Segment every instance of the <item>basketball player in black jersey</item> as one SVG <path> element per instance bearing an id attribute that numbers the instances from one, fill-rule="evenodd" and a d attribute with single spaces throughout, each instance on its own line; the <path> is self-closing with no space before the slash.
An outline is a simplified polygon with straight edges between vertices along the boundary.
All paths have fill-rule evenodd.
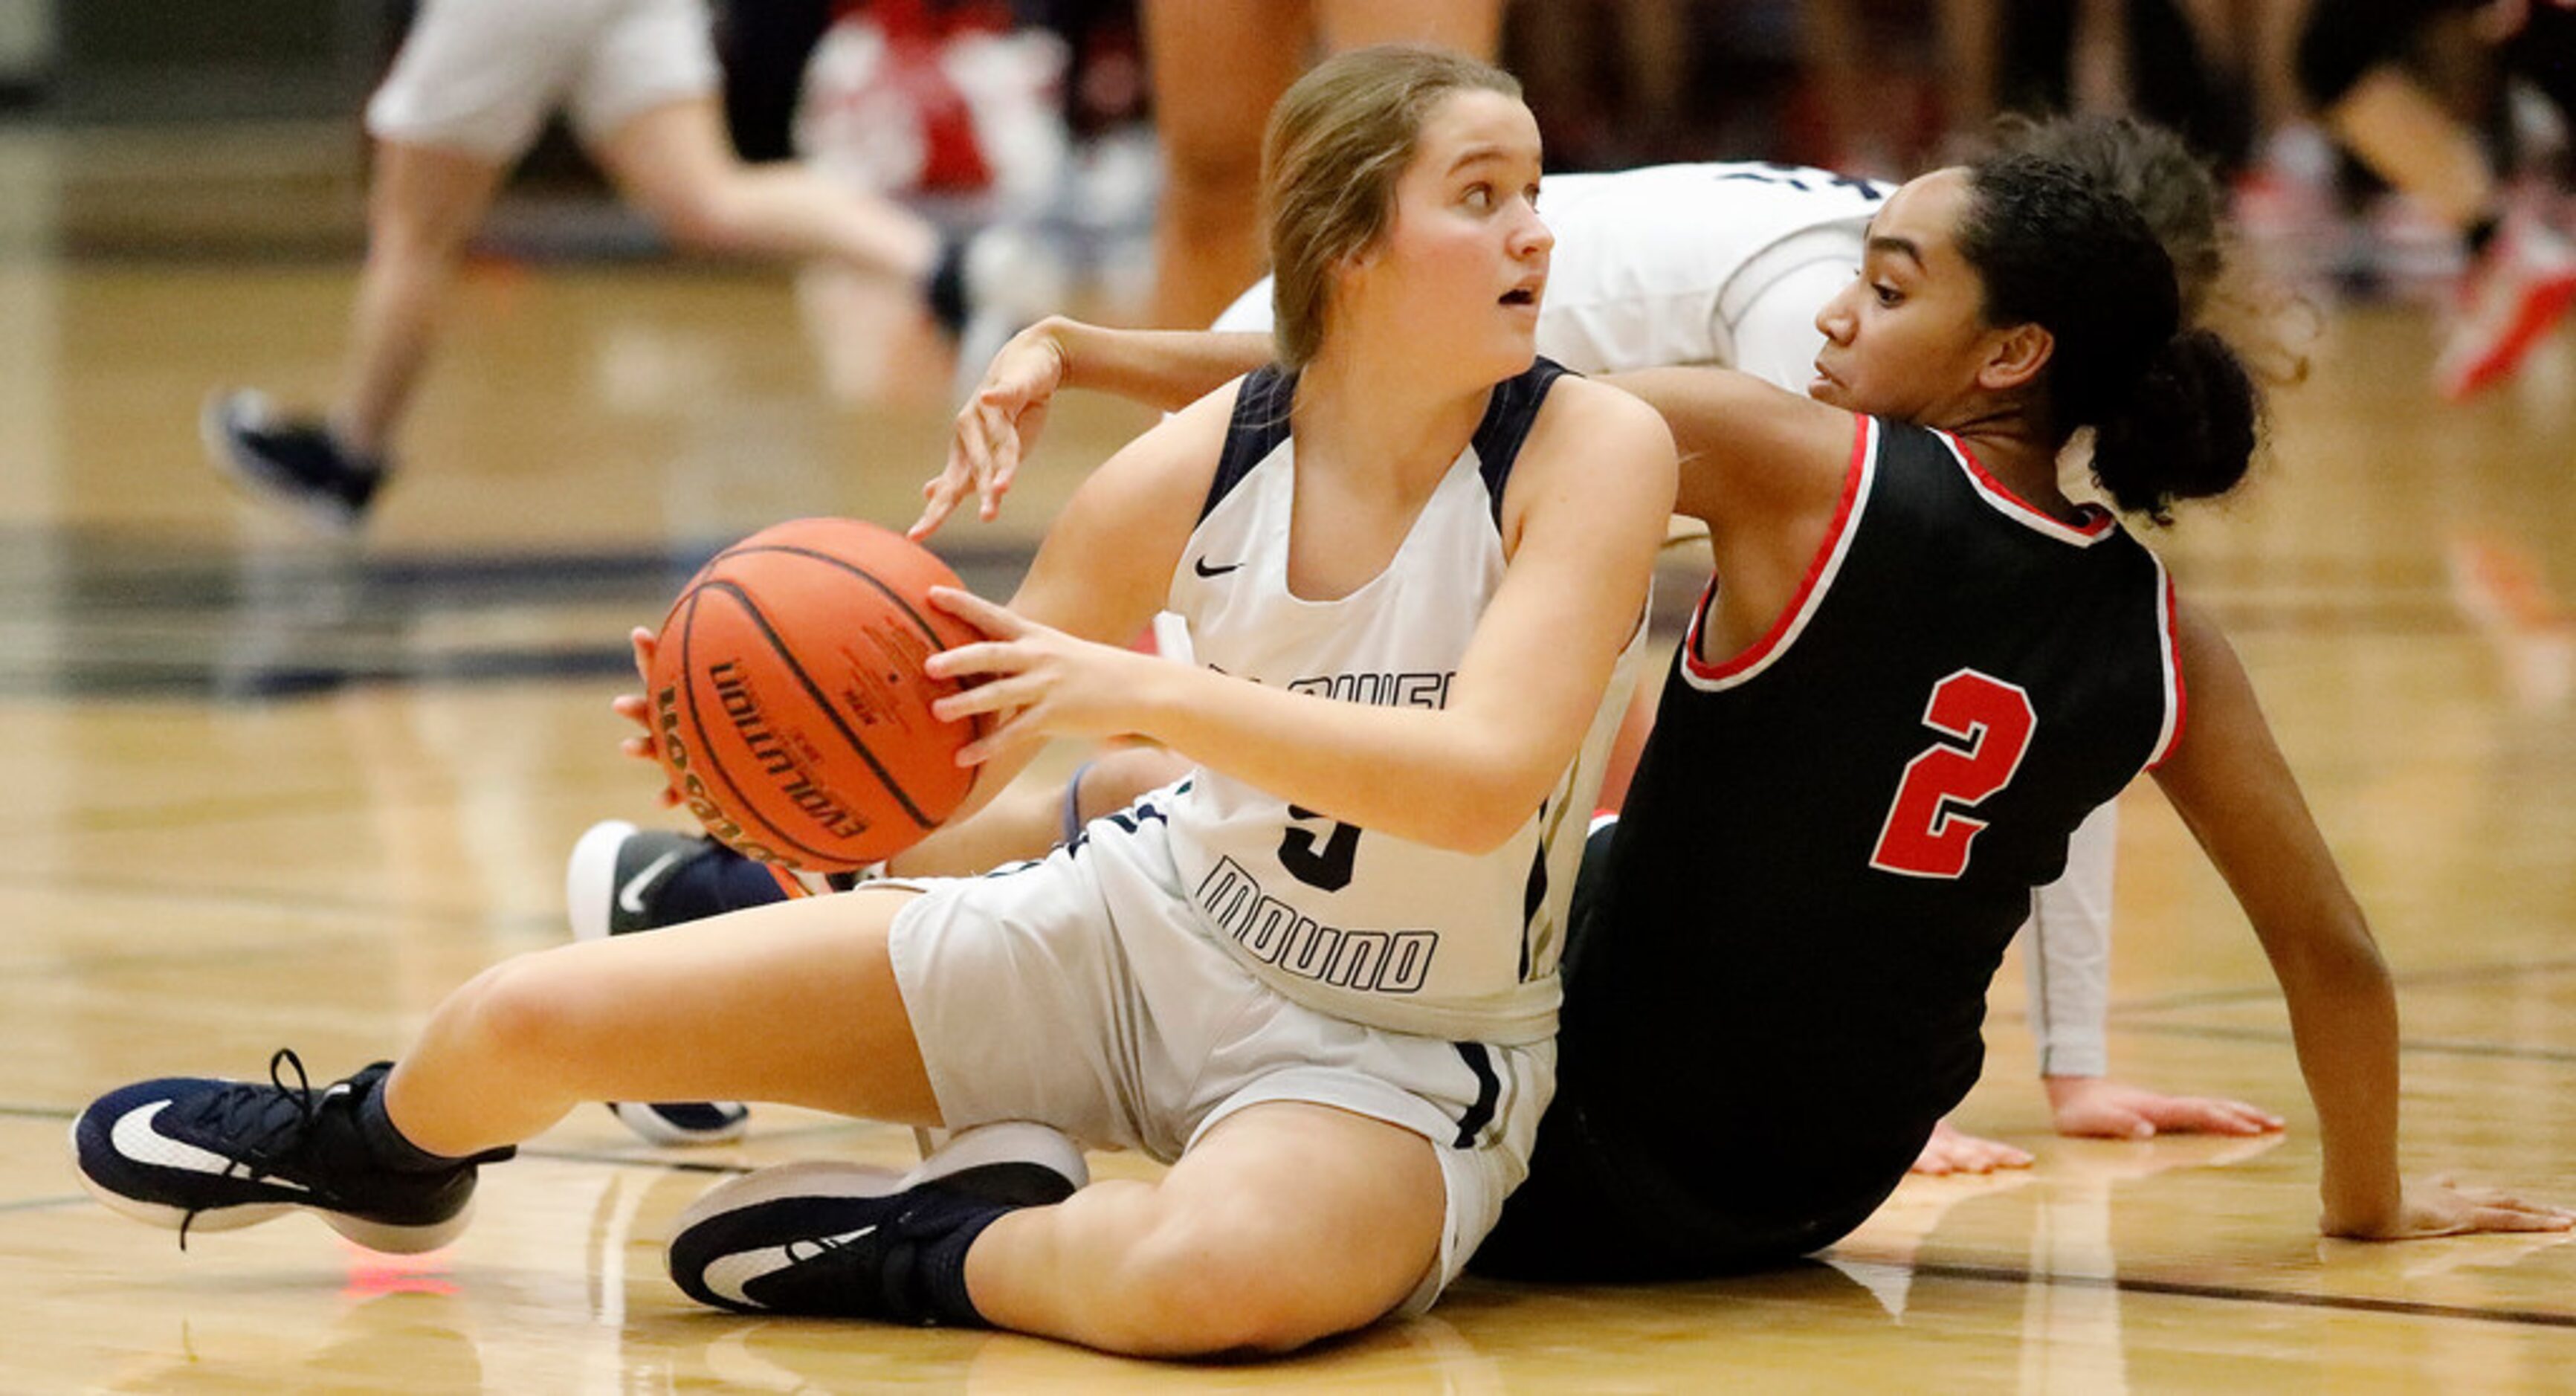
<path id="1" fill-rule="evenodd" d="M 2055 876 L 2081 814 L 2149 769 L 2238 897 L 2280 978 L 2324 1138 L 2323 1231 L 2361 1240 L 2568 1227 L 2570 1212 L 2489 1192 L 2400 1182 L 2396 1008 L 2387 972 L 2225 640 L 2207 618 L 2177 604 L 2158 564 L 2099 509 L 2074 505 L 2058 487 L 2057 457 L 2075 430 L 2092 427 L 2094 477 L 2120 506 L 2162 522 L 2175 500 L 2222 495 L 2243 478 L 2257 434 L 2257 394 L 2223 340 L 2179 327 L 2174 269 L 2133 206 L 2061 163 L 2009 154 L 1922 177 L 1894 195 L 1872 224 L 1861 277 L 1819 316 L 1828 338 L 1806 398 L 1722 370 L 1658 370 L 1620 380 L 1663 410 L 1684 452 L 1680 510 L 1710 524 L 1716 571 L 1676 661 L 1621 821 L 1595 841 L 1567 965 L 1560 1095 L 1544 1122 L 1531 1176 L 1477 1262 L 1505 1276 L 1614 1278 L 1709 1274 L 1788 1261 L 1847 1234 L 1892 1191 L 1932 1128 L 1977 1079 L 1984 992 L 2033 887 Z"/>

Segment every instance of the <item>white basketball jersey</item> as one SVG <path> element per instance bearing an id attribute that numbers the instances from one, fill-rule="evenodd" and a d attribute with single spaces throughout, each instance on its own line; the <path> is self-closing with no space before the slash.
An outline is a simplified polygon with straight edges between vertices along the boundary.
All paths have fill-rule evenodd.
<path id="1" fill-rule="evenodd" d="M 1538 329 L 1538 352 L 1579 373 L 1608 373 L 1685 364 L 1736 364 L 1724 320 L 1761 290 L 1763 255 L 1806 233 L 1839 234 L 1856 269 L 1863 231 L 1891 187 L 1818 169 L 1750 161 L 1668 165 L 1594 174 L 1551 174 L 1542 181 L 1539 213 L 1556 238 Z M 1214 328 L 1266 332 L 1272 324 L 1271 284 L 1266 278 L 1228 309 Z"/>
<path id="2" fill-rule="evenodd" d="M 1555 970 L 1580 847 L 1621 703 L 1605 703 L 1590 738 L 1549 799 L 1502 846 L 1481 855 L 1452 852 L 1335 821 L 1215 771 L 1199 770 L 1168 810 L 1175 858 L 1203 930 L 1281 994 L 1320 1011 L 1380 1028 L 1465 1041 L 1529 1043 L 1552 1035 L 1559 992 Z M 1383 573 L 1345 597 L 1304 601 L 1287 587 L 1295 448 L 1287 428 L 1295 378 L 1268 367 L 1244 380 L 1216 481 L 1172 583 L 1168 607 L 1188 623 L 1195 662 L 1236 677 L 1344 701 L 1437 708 L 1506 569 L 1497 516 L 1508 472 L 1558 368 L 1545 362 L 1499 387 L 1473 442 L 1441 480 Z"/>
<path id="3" fill-rule="evenodd" d="M 1581 372 L 1613 372 L 1680 364 L 1733 364 L 1723 328 L 1724 301 L 1759 288 L 1733 285 L 1765 252 L 1798 235 L 1823 230 L 1843 230 L 1856 253 L 1862 231 L 1888 192 L 1886 185 L 1812 169 L 1761 163 L 1707 163 L 1652 167 L 1612 173 L 1551 175 L 1542 184 L 1540 214 L 1557 239 L 1538 331 L 1539 352 Z"/>

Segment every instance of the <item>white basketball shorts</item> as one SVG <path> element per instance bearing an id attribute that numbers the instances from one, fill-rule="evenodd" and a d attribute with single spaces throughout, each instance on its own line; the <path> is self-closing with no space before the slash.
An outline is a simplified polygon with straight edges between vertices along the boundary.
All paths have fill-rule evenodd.
<path id="1" fill-rule="evenodd" d="M 1438 1263 L 1399 1311 L 1426 1310 L 1495 1223 L 1506 1195 L 1524 1179 L 1538 1121 L 1555 1085 L 1553 1041 L 1524 1047 L 1452 1042 L 1377 1029 L 1301 1007 L 1257 981 L 1200 930 L 1170 855 L 1167 826 L 1155 809 L 1168 790 L 1099 821 L 1045 859 L 974 878 L 889 883 L 923 890 L 895 916 L 889 937 L 893 968 L 946 1126 L 953 1129 L 1007 1119 L 1044 1121 L 1092 1145 L 1132 1147 L 1167 1163 L 1234 1111 L 1273 1101 L 1323 1104 L 1414 1131 L 1435 1145 L 1447 1190 L 1446 1221 Z"/>
<path id="2" fill-rule="evenodd" d="M 506 164 L 524 153 L 553 109 L 564 107 L 583 141 L 596 143 L 635 115 L 671 101 L 714 93 L 722 84 L 704 0 L 424 0 L 391 71 L 368 105 L 367 128 L 377 139 L 454 150 Z"/>

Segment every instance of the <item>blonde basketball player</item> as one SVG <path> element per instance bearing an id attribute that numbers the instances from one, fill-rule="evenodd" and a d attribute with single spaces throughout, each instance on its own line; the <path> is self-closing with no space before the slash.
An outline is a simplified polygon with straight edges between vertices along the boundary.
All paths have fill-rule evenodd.
<path id="1" fill-rule="evenodd" d="M 1521 1176 L 1552 1083 L 1558 959 L 1574 868 L 1615 710 L 1603 697 L 1640 634 L 1648 577 L 1675 486 L 1671 439 L 1652 410 L 1533 358 L 1551 240 L 1536 215 L 1538 128 L 1505 74 L 1427 50 L 1373 49 L 1327 62 L 1275 114 L 1266 166 L 1281 283 L 1280 362 L 1191 405 L 1104 464 L 1066 507 L 1009 609 L 941 593 L 993 637 L 932 661 L 983 683 L 942 708 L 998 724 L 969 750 L 999 786 L 1041 736 L 1142 732 L 1202 763 L 1194 774 L 1041 861 L 977 878 L 871 887 L 515 958 L 449 996 L 401 1064 L 372 1066 L 330 1089 L 178 1078 L 141 1083 L 95 1101 L 74 1128 L 82 1178 L 109 1206 L 150 1222 L 217 1230 L 304 1208 L 370 1245 L 417 1249 L 457 1231 L 476 1171 L 585 1101 L 738 1096 L 961 1131 L 947 1149 L 904 1178 L 839 1164 L 788 1165 L 726 1184 L 682 1215 L 670 1249 L 673 1278 L 696 1298 L 737 1310 L 998 1326 L 1139 1355 L 1287 1349 L 1430 1303 L 1473 1252 Z M 1080 1183 L 1079 1155 L 1029 1120 L 1175 1161 L 1159 1182 Z M 1201 664 L 1185 668 L 1122 646 L 1161 609 L 1186 618 Z"/>

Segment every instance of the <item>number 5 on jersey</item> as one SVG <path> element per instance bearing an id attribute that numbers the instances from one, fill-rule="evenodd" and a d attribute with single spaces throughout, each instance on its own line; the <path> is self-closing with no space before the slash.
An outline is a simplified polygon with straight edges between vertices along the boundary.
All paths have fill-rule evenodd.
<path id="1" fill-rule="evenodd" d="M 1908 762 L 1870 861 L 1872 867 L 1907 876 L 1954 879 L 1964 873 L 1975 837 L 1987 823 L 1965 814 L 2011 782 L 2030 744 L 2036 723 L 2034 706 L 2023 688 L 1970 669 L 1961 669 L 1933 686 L 1923 724 L 1965 745 L 1936 742 Z"/>

